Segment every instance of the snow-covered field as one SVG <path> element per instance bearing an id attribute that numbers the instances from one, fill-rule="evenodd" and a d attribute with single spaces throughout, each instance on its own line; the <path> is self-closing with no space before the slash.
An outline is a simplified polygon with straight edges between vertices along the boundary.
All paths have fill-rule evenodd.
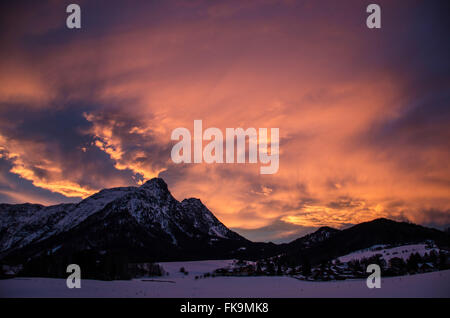
<path id="1" fill-rule="evenodd" d="M 17 278 L 5 280 L 0 280 L 0 297 L 178 297 L 183 298 L 206 297 L 285 297 L 289 298 L 306 297 L 450 297 L 450 270 L 409 276 L 382 278 L 382 284 L 381 289 L 367 289 L 365 280 L 355 280 L 320 282 L 301 281 L 290 277 L 219 277 L 195 279 L 195 277 L 220 267 L 230 265 L 232 261 L 200 261 L 198 262 L 182 262 L 160 263 L 169 274 L 163 277 L 149 278 L 145 281 L 138 279 L 127 281 L 109 281 L 82 280 L 80 289 L 67 289 L 65 279 L 35 278 Z M 188 275 L 178 272 L 181 267 L 188 271 Z"/>
<path id="2" fill-rule="evenodd" d="M 421 244 L 416 244 L 404 245 L 396 247 L 389 248 L 383 245 L 377 245 L 367 249 L 358 251 L 339 257 L 340 262 L 348 262 L 351 260 L 366 258 L 379 254 L 388 262 L 389 260 L 395 257 L 401 258 L 407 260 L 409 256 L 413 253 L 417 253 L 422 256 L 426 253 L 430 253 L 432 250 L 439 254 L 439 249 L 436 247 L 431 247 L 427 245 L 423 243 Z"/>

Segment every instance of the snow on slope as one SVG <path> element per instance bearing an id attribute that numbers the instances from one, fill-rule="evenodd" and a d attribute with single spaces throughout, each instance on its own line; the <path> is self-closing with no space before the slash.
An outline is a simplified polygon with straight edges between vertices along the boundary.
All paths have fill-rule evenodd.
<path id="1" fill-rule="evenodd" d="M 39 205 L 26 204 L 18 205 L 0 204 L 0 256 L 4 255 L 32 243 L 40 242 L 55 235 L 71 230 L 91 216 L 99 212 L 100 217 L 104 219 L 109 215 L 118 211 L 126 211 L 144 228 L 149 232 L 157 228 L 171 237 L 172 244 L 178 245 L 176 233 L 183 233 L 189 237 L 195 237 L 209 236 L 213 239 L 228 239 L 245 240 L 241 237 L 227 228 L 197 199 L 186 199 L 181 202 L 177 201 L 170 193 L 166 183 L 161 178 L 153 178 L 139 187 L 126 187 L 105 189 L 85 199 L 77 204 L 64 204 L 46 207 Z"/>
<path id="2" fill-rule="evenodd" d="M 223 225 L 203 204 L 199 199 L 193 198 L 188 199 L 184 199 L 181 203 L 183 207 L 186 211 L 190 211 L 192 214 L 191 218 L 194 220 L 194 227 L 199 230 L 208 229 L 208 234 L 212 236 L 216 236 L 222 238 L 230 238 L 230 230 Z"/>
<path id="3" fill-rule="evenodd" d="M 396 257 L 401 258 L 406 261 L 412 253 L 419 253 L 422 257 L 425 253 L 429 253 L 433 250 L 439 254 L 439 250 L 436 246 L 423 243 L 421 244 L 416 244 L 404 245 L 396 247 L 389 247 L 385 245 L 376 245 L 371 247 L 367 249 L 361 250 L 342 256 L 338 258 L 341 262 L 345 263 L 354 260 L 359 260 L 363 258 L 369 258 L 379 253 L 382 257 L 387 263 L 391 259 Z"/>
<path id="4" fill-rule="evenodd" d="M 326 282 L 317 282 L 301 281 L 287 276 L 277 277 L 262 276 L 256 277 L 220 277 L 200 279 L 194 279 L 194 275 L 181 275 L 178 271 L 180 266 L 193 273 L 208 271 L 218 265 L 226 265 L 230 261 L 205 261 L 203 262 L 190 262 L 164 263 L 169 270 L 175 270 L 168 276 L 157 278 L 152 278 L 156 281 L 133 280 L 129 281 L 111 281 L 82 280 L 80 289 L 67 289 L 65 279 L 35 278 L 17 278 L 0 281 L 0 297 L 171 297 L 184 298 L 207 297 L 262 297 L 285 297 L 290 298 L 313 297 L 450 297 L 450 270 L 407 276 L 382 278 L 381 289 L 368 289 L 364 279 Z"/>
<path id="5" fill-rule="evenodd" d="M 1 213 L 0 218 L 0 232 L 5 231 L 6 233 L 0 241 L 0 251 L 4 251 L 12 248 L 15 249 L 22 247 L 32 242 L 40 241 L 74 227 L 86 219 L 86 218 L 104 208 L 107 204 L 123 195 L 132 189 L 132 187 L 123 187 L 103 190 L 84 200 L 77 204 L 62 204 L 48 207 L 37 205 L 26 204 L 20 205 L 9 205 L 3 204 L 0 208 Z"/>

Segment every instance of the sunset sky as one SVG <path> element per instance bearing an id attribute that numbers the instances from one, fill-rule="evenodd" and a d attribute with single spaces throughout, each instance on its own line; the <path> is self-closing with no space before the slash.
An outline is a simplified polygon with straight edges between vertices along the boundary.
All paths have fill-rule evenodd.
<path id="1" fill-rule="evenodd" d="M 54 204 L 64 202 L 77 202 L 103 188 L 137 185 L 153 177 L 162 176 L 176 200 L 196 196 L 226 225 L 253 240 L 287 241 L 325 225 L 340 228 L 381 217 L 444 228 L 450 225 L 450 11 L 449 1 L 296 1 L 292 0 L 222 1 L 78 1 L 3 1 L 0 8 L 0 202 Z M 275 175 L 260 175 L 258 164 L 174 164 L 170 157 L 172 146 L 171 131 L 179 126 L 193 130 L 194 119 L 201 119 L 205 128 L 280 128 L 280 167 Z M 82 30 L 66 28 L 66 5 L 76 2 L 81 6 Z M 366 28 L 366 6 L 376 2 L 382 7 L 382 29 Z"/>

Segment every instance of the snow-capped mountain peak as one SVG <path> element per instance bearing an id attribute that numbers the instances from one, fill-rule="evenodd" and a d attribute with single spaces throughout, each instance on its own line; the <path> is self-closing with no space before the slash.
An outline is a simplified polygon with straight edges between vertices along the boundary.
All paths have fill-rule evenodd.
<path id="1" fill-rule="evenodd" d="M 165 181 L 161 178 L 152 178 L 140 186 L 140 188 L 151 193 L 156 195 L 159 194 L 165 194 L 169 193 L 168 187 Z"/>
<path id="2" fill-rule="evenodd" d="M 102 190 L 76 204 L 64 204 L 46 207 L 39 205 L 0 205 L 0 258 L 13 252 L 31 245 L 44 244 L 51 239 L 55 241 L 62 235 L 73 237 L 77 245 L 83 248 L 99 248 L 110 244 L 107 240 L 116 240 L 123 234 L 134 244 L 142 247 L 152 241 L 180 247 L 188 241 L 197 240 L 232 240 L 247 241 L 226 227 L 197 199 L 187 199 L 179 202 L 172 196 L 165 181 L 160 178 L 153 178 L 139 187 L 122 187 Z M 100 233 L 104 233 L 103 237 L 96 237 Z M 84 233 L 82 237 L 78 232 Z"/>
<path id="3" fill-rule="evenodd" d="M 200 199 L 194 198 L 188 198 L 190 199 L 185 199 L 180 203 L 184 209 L 185 213 L 191 214 L 190 216 L 194 222 L 194 227 L 201 231 L 207 230 L 207 234 L 212 236 L 216 236 L 222 238 L 237 238 L 240 236 L 235 233 L 231 231 L 221 223 L 201 201 Z"/>

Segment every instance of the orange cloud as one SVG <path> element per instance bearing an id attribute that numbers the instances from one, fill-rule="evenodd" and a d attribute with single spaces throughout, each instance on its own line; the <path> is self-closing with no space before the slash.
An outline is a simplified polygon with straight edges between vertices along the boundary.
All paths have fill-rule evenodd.
<path id="1" fill-rule="evenodd" d="M 408 122 L 404 122 L 418 102 L 441 93 L 412 80 L 420 75 L 416 65 L 403 59 L 405 53 L 394 45 L 404 36 L 400 29 L 390 34 L 367 33 L 356 18 L 360 4 L 355 2 L 340 6 L 331 2 L 326 6 L 310 2 L 305 3 L 265 1 L 261 4 L 240 3 L 236 5 L 182 1 L 177 3 L 190 12 L 189 18 L 155 20 L 153 25 L 148 11 L 138 10 L 130 21 L 115 24 L 99 33 L 88 33 L 60 42 L 50 42 L 39 56 L 39 65 L 31 68 L 31 57 L 20 55 L 0 80 L 0 97 L 3 101 L 32 100 L 44 105 L 78 110 L 90 126 L 81 133 L 90 138 L 90 145 L 107 155 L 118 172 L 131 171 L 136 179 L 113 179 L 117 185 L 136 184 L 158 175 L 165 177 L 175 198 L 198 197 L 228 226 L 249 229 L 267 226 L 278 220 L 302 226 L 342 226 L 381 217 L 388 217 L 423 222 L 433 219 L 428 211 L 449 211 L 450 176 L 448 147 L 433 142 L 436 136 L 448 136 L 448 125 L 418 126 L 422 114 Z M 177 127 L 192 129 L 194 119 L 202 119 L 205 127 L 280 128 L 280 169 L 275 176 L 260 176 L 256 166 L 245 164 L 221 165 L 174 165 L 170 160 L 170 132 Z M 86 196 L 102 186 L 111 186 L 106 177 L 95 188 L 83 185 L 84 174 L 79 173 L 73 182 L 64 174 L 58 157 L 39 157 L 39 143 L 28 144 L 19 140 L 7 140 L 4 147 L 14 167 L 11 171 L 41 187 L 70 196 Z M 177 11 L 168 5 L 155 14 Z M 385 3 L 393 10 L 403 10 L 401 5 Z M 46 171 L 45 179 L 34 172 L 39 168 Z M 429 137 L 423 144 L 416 144 L 418 137 Z M 92 105 L 87 111 L 80 104 Z M 56 28 L 51 22 L 46 30 Z M 429 107 L 437 107 L 433 99 Z M 433 87 L 449 87 L 442 84 Z"/>
<path id="2" fill-rule="evenodd" d="M 80 197 L 84 198 L 94 194 L 98 190 L 82 186 L 72 181 L 65 179 L 62 169 L 58 165 L 59 163 L 43 157 L 37 157 L 31 158 L 30 153 L 39 153 L 40 149 L 39 145 L 30 143 L 26 144 L 8 140 L 4 137 L 0 135 L 0 157 L 10 161 L 12 165 L 10 172 L 18 175 L 23 179 L 31 181 L 34 186 L 54 192 L 62 194 L 67 197 Z M 45 175 L 39 176 L 35 170 L 45 171 Z"/>

